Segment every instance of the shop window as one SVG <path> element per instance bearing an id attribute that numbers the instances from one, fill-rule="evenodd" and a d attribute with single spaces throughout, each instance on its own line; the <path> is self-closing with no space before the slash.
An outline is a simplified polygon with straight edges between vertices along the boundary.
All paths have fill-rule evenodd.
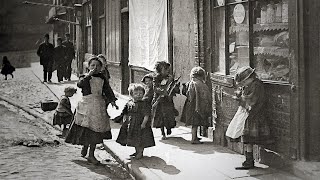
<path id="1" fill-rule="evenodd" d="M 213 35 L 214 39 L 214 56 L 213 69 L 214 73 L 226 75 L 234 75 L 237 69 L 243 66 L 249 66 L 253 67 L 260 78 L 264 80 L 280 81 L 289 82 L 289 47 L 288 14 L 288 0 L 257 0 L 253 1 L 243 0 L 215 0 L 212 14 L 214 27 Z"/>

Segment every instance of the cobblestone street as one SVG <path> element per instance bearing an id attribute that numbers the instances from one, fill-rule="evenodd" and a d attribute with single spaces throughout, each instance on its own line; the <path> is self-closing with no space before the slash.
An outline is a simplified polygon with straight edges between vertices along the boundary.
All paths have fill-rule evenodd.
<path id="1" fill-rule="evenodd" d="M 130 175 L 101 147 L 100 145 L 96 151 L 96 158 L 102 162 L 98 167 L 88 163 L 86 159 L 82 158 L 80 154 L 81 147 L 67 144 L 56 135 L 61 134 L 61 132 L 39 118 L 34 117 L 4 101 L 0 101 L 0 111 L 1 117 L 0 125 L 1 129 L 0 134 L 0 179 L 116 179 L 132 179 Z M 1 96 L 9 99 L 17 103 L 22 107 L 26 107 L 43 117 L 50 123 L 50 118 L 53 112 L 43 112 L 40 107 L 40 102 L 44 100 L 56 100 L 55 96 L 48 90 L 46 86 L 39 81 L 29 68 L 22 68 L 15 71 L 15 78 L 6 81 L 1 77 L 0 83 L 1 85 L 0 90 Z"/>

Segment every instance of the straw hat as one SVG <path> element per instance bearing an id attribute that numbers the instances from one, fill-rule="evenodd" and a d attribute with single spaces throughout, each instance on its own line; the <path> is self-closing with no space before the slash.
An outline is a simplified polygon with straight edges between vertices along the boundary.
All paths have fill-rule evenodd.
<path id="1" fill-rule="evenodd" d="M 236 74 L 235 75 L 235 79 L 236 83 L 239 83 L 237 84 L 241 83 L 247 79 L 254 73 L 255 69 L 250 68 L 252 67 L 246 66 L 244 67 L 242 67 L 238 69 Z"/>

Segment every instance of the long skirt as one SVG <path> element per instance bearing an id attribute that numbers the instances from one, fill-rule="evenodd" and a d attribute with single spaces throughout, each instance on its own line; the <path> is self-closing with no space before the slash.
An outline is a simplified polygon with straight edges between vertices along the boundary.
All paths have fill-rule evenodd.
<path id="1" fill-rule="evenodd" d="M 73 116 L 67 113 L 63 112 L 55 112 L 53 119 L 53 125 L 66 125 L 71 123 Z"/>

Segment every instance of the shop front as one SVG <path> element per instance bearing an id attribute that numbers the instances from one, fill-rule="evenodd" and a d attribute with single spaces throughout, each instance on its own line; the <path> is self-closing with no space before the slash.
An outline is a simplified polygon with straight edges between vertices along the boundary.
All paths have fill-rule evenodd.
<path id="1" fill-rule="evenodd" d="M 216 129 L 214 139 L 216 143 L 226 146 L 238 152 L 243 153 L 243 144 L 231 142 L 225 137 L 226 130 L 238 107 L 238 103 L 232 98 L 236 89 L 234 78 L 235 73 L 240 67 L 247 66 L 251 66 L 255 71 L 259 78 L 263 80 L 266 91 L 266 116 L 271 126 L 271 130 L 275 143 L 266 147 L 255 147 L 256 156 L 264 161 L 273 161 L 277 158 L 283 157 L 287 160 L 304 158 L 303 137 L 303 132 L 300 126 L 302 120 L 299 113 L 302 112 L 300 94 L 302 93 L 304 86 L 302 82 L 303 77 L 299 73 L 298 69 L 303 66 L 303 62 L 299 61 L 299 39 L 298 33 L 299 25 L 297 0 L 213 0 L 211 6 L 211 10 L 210 14 L 212 27 L 211 32 L 211 47 L 212 51 L 211 72 L 212 87 L 214 99 L 213 116 L 216 116 Z"/>

